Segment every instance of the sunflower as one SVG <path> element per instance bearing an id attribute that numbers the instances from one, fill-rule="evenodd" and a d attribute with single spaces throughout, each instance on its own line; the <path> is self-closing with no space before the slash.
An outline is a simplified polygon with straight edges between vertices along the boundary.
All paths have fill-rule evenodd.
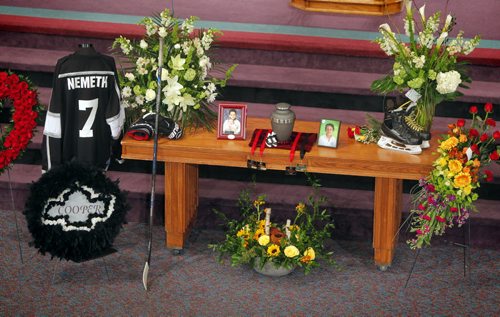
<path id="1" fill-rule="evenodd" d="M 259 240 L 259 238 L 265 234 L 264 229 L 257 229 L 254 234 L 254 238 L 255 240 Z"/>
<path id="2" fill-rule="evenodd" d="M 280 253 L 280 248 L 279 246 L 275 244 L 271 244 L 267 249 L 267 254 L 272 257 L 275 257 L 279 255 Z"/>

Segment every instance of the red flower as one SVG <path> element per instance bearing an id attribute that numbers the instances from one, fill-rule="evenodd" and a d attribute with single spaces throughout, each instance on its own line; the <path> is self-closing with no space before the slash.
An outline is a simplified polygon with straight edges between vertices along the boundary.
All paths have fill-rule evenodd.
<path id="1" fill-rule="evenodd" d="M 442 216 L 436 216 L 436 220 L 439 222 L 443 222 L 442 223 L 446 222 L 446 219 L 441 217 Z"/>
<path id="2" fill-rule="evenodd" d="M 354 138 L 354 128 L 350 127 L 347 128 L 347 133 L 349 138 Z"/>
<path id="3" fill-rule="evenodd" d="M 465 120 L 463 119 L 459 119 L 457 122 L 457 126 L 460 127 L 466 126 L 465 125 Z"/>
<path id="4" fill-rule="evenodd" d="M 493 161 L 495 161 L 499 159 L 499 155 L 497 150 L 493 151 L 489 156 L 489 158 Z"/>
<path id="5" fill-rule="evenodd" d="M 422 219 L 424 219 L 428 221 L 432 220 L 430 219 L 432 218 L 428 215 L 422 215 Z"/>
<path id="6" fill-rule="evenodd" d="M 495 140 L 500 139 L 500 131 L 496 130 L 493 134 L 493 137 Z"/>
<path id="7" fill-rule="evenodd" d="M 489 170 L 484 170 L 484 174 L 486 175 L 486 181 L 491 182 L 492 182 L 494 178 L 493 177 L 493 173 Z"/>
<path id="8" fill-rule="evenodd" d="M 484 107 L 485 112 L 489 113 L 493 112 L 493 104 L 491 103 L 486 103 Z"/>
<path id="9" fill-rule="evenodd" d="M 469 134 L 470 137 L 477 137 L 479 136 L 479 132 L 475 129 L 470 129 Z"/>
<path id="10" fill-rule="evenodd" d="M 453 214 L 454 213 L 458 212 L 458 208 L 456 207 L 451 207 L 450 210 Z"/>
<path id="11" fill-rule="evenodd" d="M 425 206 L 423 204 L 419 204 L 418 209 L 423 211 L 424 209 L 425 211 Z"/>
<path id="12" fill-rule="evenodd" d="M 477 106 L 471 106 L 469 110 L 470 113 L 473 114 L 477 114 L 478 110 Z"/>
<path id="13" fill-rule="evenodd" d="M 495 120 L 494 120 L 491 118 L 487 118 L 485 122 L 488 125 L 494 127 L 496 126 L 496 124 Z"/>
<path id="14" fill-rule="evenodd" d="M 484 141 L 488 140 L 489 136 L 485 133 L 483 133 L 480 138 L 481 143 L 482 142 L 486 142 Z"/>
<path id="15" fill-rule="evenodd" d="M 479 148 L 477 144 L 472 144 L 470 147 L 470 148 L 474 153 L 479 155 L 480 151 L 479 152 Z"/>

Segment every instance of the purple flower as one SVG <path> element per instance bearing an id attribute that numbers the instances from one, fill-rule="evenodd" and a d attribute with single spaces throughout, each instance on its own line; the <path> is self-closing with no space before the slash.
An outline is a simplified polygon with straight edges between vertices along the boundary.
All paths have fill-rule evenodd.
<path id="1" fill-rule="evenodd" d="M 447 197 L 449 201 L 455 201 L 456 199 L 455 195 L 449 194 Z"/>

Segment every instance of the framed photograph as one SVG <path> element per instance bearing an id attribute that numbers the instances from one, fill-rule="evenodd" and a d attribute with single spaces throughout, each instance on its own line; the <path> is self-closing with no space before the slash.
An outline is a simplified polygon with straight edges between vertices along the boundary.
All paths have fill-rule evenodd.
<path id="1" fill-rule="evenodd" d="M 318 133 L 318 146 L 322 146 L 334 148 L 337 148 L 339 134 L 340 128 L 340 120 L 325 119 L 321 119 L 320 129 Z"/>
<path id="2" fill-rule="evenodd" d="M 246 130 L 247 108 L 247 104 L 232 104 L 223 103 L 219 104 L 218 123 L 218 132 L 217 139 L 226 139 L 233 140 L 237 139 L 244 140 L 246 137 Z"/>

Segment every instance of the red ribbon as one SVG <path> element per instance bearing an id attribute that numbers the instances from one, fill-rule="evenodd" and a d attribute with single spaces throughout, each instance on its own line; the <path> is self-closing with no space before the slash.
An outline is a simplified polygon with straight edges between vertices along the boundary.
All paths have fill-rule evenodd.
<path id="1" fill-rule="evenodd" d="M 295 138 L 290 151 L 290 162 L 292 162 L 294 158 L 295 152 L 298 142 L 300 139 L 302 133 L 300 132 L 298 132 Z"/>

